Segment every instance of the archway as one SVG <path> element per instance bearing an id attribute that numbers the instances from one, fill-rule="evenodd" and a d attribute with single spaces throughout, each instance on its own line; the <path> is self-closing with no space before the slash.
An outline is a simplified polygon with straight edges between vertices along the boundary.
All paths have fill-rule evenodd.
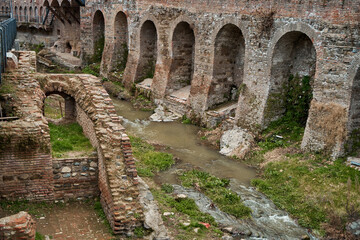
<path id="1" fill-rule="evenodd" d="M 186 87 L 186 92 L 190 93 L 190 88 L 194 70 L 194 58 L 195 40 L 195 36 L 193 30 L 187 22 L 180 22 L 176 27 L 173 34 L 172 43 L 172 62 L 170 70 L 170 76 L 168 81 L 166 93 L 170 94 L 175 91 Z"/>
<path id="2" fill-rule="evenodd" d="M 103 14 L 99 9 L 95 13 L 93 20 L 93 43 L 94 51 L 93 62 L 101 62 L 102 57 L 102 53 L 104 48 L 105 35 L 104 37 L 105 31 L 105 22 Z"/>
<path id="3" fill-rule="evenodd" d="M 157 57 L 157 31 L 155 25 L 152 21 L 148 20 L 141 26 L 140 37 L 140 56 L 137 69 L 136 78 L 135 82 L 139 82 L 147 78 L 153 78 L 155 72 L 155 68 Z"/>
<path id="4" fill-rule="evenodd" d="M 64 93 L 60 92 L 48 92 L 46 93 L 46 97 L 44 100 L 44 107 L 43 112 L 44 116 L 54 121 L 65 123 L 75 122 L 76 120 L 76 114 L 75 99 L 70 96 Z"/>
<path id="5" fill-rule="evenodd" d="M 360 139 L 360 67 L 358 67 L 353 81 L 349 114 L 349 148 L 347 149 L 346 150 L 355 154 L 358 156 L 360 155 L 359 149 Z"/>
<path id="6" fill-rule="evenodd" d="M 300 126 L 305 127 L 308 115 L 310 104 L 312 97 L 312 83 L 314 79 L 316 67 L 316 50 L 310 38 L 304 33 L 297 31 L 292 31 L 283 35 L 278 41 L 275 46 L 272 58 L 270 85 L 265 114 L 265 123 L 267 124 L 280 118 L 286 116 L 288 120 L 297 122 Z"/>
<path id="7" fill-rule="evenodd" d="M 112 66 L 114 71 L 118 71 L 121 72 L 125 70 L 127 62 L 128 56 L 128 27 L 127 16 L 122 12 L 118 12 L 115 18 L 114 27 L 114 35 L 115 45 L 114 47 L 115 51 L 115 55 Z"/>
<path id="8" fill-rule="evenodd" d="M 28 21 L 27 12 L 27 7 L 24 7 L 24 21 L 27 22 Z"/>
<path id="9" fill-rule="evenodd" d="M 221 28 L 216 37 L 214 51 L 214 58 L 213 79 L 209 91 L 207 107 L 210 108 L 219 104 L 231 101 L 236 101 L 238 97 L 239 87 L 243 81 L 244 69 L 245 41 L 241 31 L 238 27 L 232 24 L 228 24 Z"/>

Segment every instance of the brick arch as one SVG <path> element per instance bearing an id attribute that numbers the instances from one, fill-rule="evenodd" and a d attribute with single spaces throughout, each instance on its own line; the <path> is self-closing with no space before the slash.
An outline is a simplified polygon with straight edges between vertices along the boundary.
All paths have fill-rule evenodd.
<path id="1" fill-rule="evenodd" d="M 124 71 L 126 67 L 127 63 L 128 62 L 124 62 L 124 58 L 129 52 L 129 45 L 130 40 L 129 27 L 128 15 L 123 11 L 119 10 L 121 11 L 117 11 L 112 21 L 113 21 L 113 31 L 114 51 L 114 55 L 111 61 L 111 70 L 114 68 L 123 68 L 118 70 Z M 122 66 L 115 66 L 117 65 L 121 64 L 120 65 Z M 125 47 L 126 44 L 126 49 Z"/>
<path id="2" fill-rule="evenodd" d="M 276 31 L 272 39 L 271 40 L 269 49 L 267 53 L 268 62 L 266 71 L 268 79 L 268 89 L 266 99 L 266 103 L 263 122 L 264 121 L 265 125 L 281 117 L 285 111 L 283 98 L 281 96 L 285 95 L 283 85 L 290 74 L 301 73 L 300 77 L 308 75 L 314 80 L 312 86 L 316 85 L 317 73 L 317 65 L 321 42 L 318 38 L 317 32 L 309 26 L 299 22 L 288 24 Z M 299 44 L 303 45 L 305 52 L 299 55 Z M 299 61 L 297 57 L 302 55 L 305 56 L 304 54 L 308 55 L 307 59 Z M 296 57 L 292 56 L 294 54 L 298 54 Z M 298 45 L 294 43 L 298 41 Z"/>
<path id="3" fill-rule="evenodd" d="M 238 97 L 230 95 L 236 95 L 236 92 L 232 94 L 231 92 L 231 88 L 238 89 L 244 79 L 244 72 L 246 48 L 246 41 L 242 30 L 238 24 L 233 23 L 233 21 L 228 20 L 216 27 L 211 38 L 213 43 L 212 48 L 215 51 L 211 51 L 212 66 L 211 71 L 212 75 L 209 89 L 207 96 L 206 108 L 229 101 L 237 101 Z M 227 78 L 233 78 L 233 81 L 229 82 Z M 220 84 L 224 88 L 217 89 Z M 223 54 L 222 51 L 229 51 Z M 233 48 L 237 46 L 237 50 Z M 228 75 L 230 71 L 231 76 Z M 236 36 L 230 36 L 234 34 Z M 236 50 L 236 52 L 232 51 Z"/>
<path id="4" fill-rule="evenodd" d="M 106 19 L 106 18 L 102 10 L 99 9 L 95 11 L 94 12 L 91 19 L 92 33 L 93 52 L 94 54 L 95 52 L 95 48 L 96 42 L 100 40 L 103 36 L 105 38 Z M 102 20 L 102 22 L 100 22 L 97 24 L 95 24 L 95 21 L 99 21 Z M 95 18 L 100 18 L 96 20 L 95 19 Z"/>
<path id="5" fill-rule="evenodd" d="M 75 100 L 76 106 L 76 117 L 93 146 L 97 148 L 98 155 L 99 177 L 98 182 L 100 193 L 100 200 L 105 213 L 115 234 L 123 234 L 142 224 L 140 220 L 134 217 L 134 213 L 142 216 L 142 211 L 139 201 L 139 194 L 137 186 L 137 174 L 131 152 L 131 145 L 122 125 L 109 96 L 102 87 L 98 78 L 90 75 L 45 75 L 41 77 L 41 88 L 44 93 L 43 98 L 48 94 L 55 93 L 65 94 L 70 96 Z"/>

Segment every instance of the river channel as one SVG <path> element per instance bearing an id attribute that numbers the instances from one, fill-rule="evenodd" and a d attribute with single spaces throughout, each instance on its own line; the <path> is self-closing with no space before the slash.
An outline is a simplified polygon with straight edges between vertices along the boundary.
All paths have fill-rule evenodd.
<path id="1" fill-rule="evenodd" d="M 190 170 L 194 168 L 208 172 L 220 178 L 231 178 L 235 179 L 242 184 L 247 186 L 250 184 L 250 180 L 256 176 L 256 170 L 220 154 L 215 150 L 201 143 L 201 139 L 196 135 L 200 128 L 196 126 L 188 124 L 183 124 L 177 121 L 171 122 L 152 122 L 148 120 L 152 113 L 134 109 L 130 102 L 114 99 L 113 100 L 117 113 L 124 118 L 123 125 L 129 135 L 134 135 L 152 143 L 166 146 L 166 152 L 173 154 L 176 158 L 180 159 L 173 167 L 166 171 L 162 172 L 156 177 L 156 181 L 161 183 L 178 184 L 177 177 L 178 170 Z"/>

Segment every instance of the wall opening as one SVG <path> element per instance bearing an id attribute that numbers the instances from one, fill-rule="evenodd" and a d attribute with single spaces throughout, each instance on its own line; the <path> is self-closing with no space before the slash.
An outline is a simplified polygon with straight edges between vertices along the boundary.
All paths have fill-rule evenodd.
<path id="1" fill-rule="evenodd" d="M 175 91 L 184 88 L 188 88 L 188 91 L 190 91 L 191 81 L 193 77 L 194 67 L 194 60 L 195 38 L 194 33 L 190 25 L 186 22 L 180 22 L 176 27 L 173 34 L 172 43 L 172 62 L 170 70 L 170 75 L 167 86 L 167 94 L 170 94 Z"/>
<path id="2" fill-rule="evenodd" d="M 312 97 L 312 84 L 314 79 L 316 67 L 316 50 L 311 40 L 306 34 L 296 31 L 285 33 L 276 44 L 272 60 L 271 74 L 269 94 L 265 111 L 265 125 L 284 116 L 290 121 L 297 122 L 300 126 L 305 127 L 308 115 L 310 104 Z"/>
<path id="3" fill-rule="evenodd" d="M 55 123 L 68 123 L 75 122 L 76 120 L 76 113 L 75 100 L 70 96 L 66 94 L 62 93 L 58 93 L 54 92 L 56 93 L 50 93 L 46 94 L 47 96 L 44 101 L 44 108 L 43 112 L 45 117 L 46 117 L 51 121 Z"/>
<path id="4" fill-rule="evenodd" d="M 121 72 L 125 70 L 127 62 L 128 56 L 128 29 L 127 16 L 122 12 L 118 12 L 115 18 L 114 29 L 114 33 L 115 33 L 114 37 L 115 45 L 115 54 L 113 62 L 113 70 Z"/>
<path id="5" fill-rule="evenodd" d="M 103 50 L 104 49 L 105 37 L 105 22 L 103 14 L 99 9 L 95 13 L 93 20 L 93 39 L 94 49 L 93 62 L 101 62 Z"/>
<path id="6" fill-rule="evenodd" d="M 154 76 L 157 57 L 157 31 L 155 26 L 153 22 L 148 20 L 142 26 L 140 34 L 140 56 L 138 65 L 137 69 L 136 80 L 135 82 L 140 82 L 148 78 L 153 78 Z"/>
<path id="7" fill-rule="evenodd" d="M 214 60 L 213 79 L 210 87 L 208 99 L 208 108 L 224 103 L 238 100 L 239 88 L 243 81 L 244 69 L 245 41 L 241 31 L 238 27 L 232 24 L 227 24 L 219 31 L 215 39 L 214 56 Z"/>

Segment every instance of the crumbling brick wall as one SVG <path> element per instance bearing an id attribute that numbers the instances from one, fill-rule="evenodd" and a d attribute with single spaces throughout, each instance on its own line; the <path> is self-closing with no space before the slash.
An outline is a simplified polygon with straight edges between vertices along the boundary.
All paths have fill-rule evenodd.
<path id="1" fill-rule="evenodd" d="M 22 211 L 17 214 L 3 218 L 0 219 L 0 239 L 5 240 L 24 240 L 22 239 L 30 240 L 35 240 L 36 228 L 35 222 L 32 218 L 28 213 Z"/>

